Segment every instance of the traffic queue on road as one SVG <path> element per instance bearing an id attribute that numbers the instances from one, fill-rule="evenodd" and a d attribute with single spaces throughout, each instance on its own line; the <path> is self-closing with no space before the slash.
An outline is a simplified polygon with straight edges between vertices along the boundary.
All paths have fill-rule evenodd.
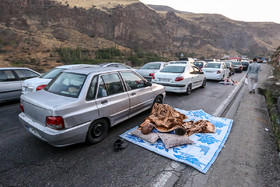
<path id="1" fill-rule="evenodd" d="M 191 94 L 193 89 L 206 87 L 207 80 L 213 80 L 222 81 L 236 72 L 242 72 L 243 68 L 241 61 L 237 66 L 234 61 L 229 63 L 222 61 L 212 61 L 208 62 L 202 61 L 195 63 L 195 61 L 181 60 L 180 61 L 160 62 L 149 62 L 139 69 L 134 69 L 128 66 L 118 63 L 109 63 L 98 65 L 79 64 L 59 66 L 43 74 L 27 68 L 0 68 L 0 102 L 20 98 L 20 106 L 21 112 L 19 116 L 20 121 L 25 128 L 32 134 L 38 138 L 54 146 L 60 147 L 82 142 L 97 143 L 105 138 L 109 128 L 144 111 L 152 108 L 155 103 L 163 103 L 167 92 Z"/>

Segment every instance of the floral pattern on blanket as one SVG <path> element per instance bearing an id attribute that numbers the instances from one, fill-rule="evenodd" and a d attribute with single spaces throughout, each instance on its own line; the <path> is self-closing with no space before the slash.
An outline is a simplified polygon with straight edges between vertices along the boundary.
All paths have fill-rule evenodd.
<path id="1" fill-rule="evenodd" d="M 124 139 L 147 149 L 161 155 L 169 158 L 189 165 L 197 169 L 202 173 L 206 173 L 214 162 L 225 143 L 230 132 L 234 120 L 229 119 L 216 117 L 206 113 L 202 110 L 190 111 L 181 110 L 176 108 L 176 110 L 188 116 L 187 122 L 191 120 L 196 121 L 202 119 L 207 120 L 216 126 L 216 133 L 197 133 L 190 136 L 190 139 L 194 141 L 194 144 L 177 146 L 169 149 L 166 149 L 161 139 L 152 144 L 130 134 L 130 132 L 136 129 L 136 127 L 120 135 Z"/>

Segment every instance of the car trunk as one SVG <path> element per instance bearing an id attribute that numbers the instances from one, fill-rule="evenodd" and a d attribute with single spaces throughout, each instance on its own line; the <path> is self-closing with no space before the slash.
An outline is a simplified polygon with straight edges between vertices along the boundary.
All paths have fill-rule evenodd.
<path id="1" fill-rule="evenodd" d="M 219 69 L 213 68 L 203 68 L 203 72 L 209 74 L 217 74 L 217 71 L 219 71 Z"/>
<path id="2" fill-rule="evenodd" d="M 144 77 L 151 77 L 153 76 L 148 76 L 152 73 L 153 74 L 154 73 L 158 71 L 159 70 L 149 69 L 138 69 L 140 70 L 136 71 Z"/>
<path id="3" fill-rule="evenodd" d="M 159 83 L 174 82 L 176 78 L 181 76 L 183 74 L 181 73 L 157 73 L 155 79 L 156 77 L 156 79 L 158 82 Z"/>
<path id="4" fill-rule="evenodd" d="M 36 92 L 30 93 L 31 94 L 22 95 L 21 100 L 21 102 L 24 108 L 24 113 L 33 120 L 38 123 L 42 125 L 45 125 L 45 121 L 47 116 L 53 116 L 55 107 L 60 106 L 60 107 L 63 105 L 68 104 L 73 101 L 73 98 L 70 98 L 53 94 L 45 91 L 40 91 L 40 93 Z"/>

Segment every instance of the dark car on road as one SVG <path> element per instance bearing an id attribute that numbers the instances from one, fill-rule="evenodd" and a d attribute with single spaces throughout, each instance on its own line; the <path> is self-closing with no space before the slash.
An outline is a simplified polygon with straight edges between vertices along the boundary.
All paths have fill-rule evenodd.
<path id="1" fill-rule="evenodd" d="M 249 65 L 249 61 L 241 61 L 243 67 L 243 71 L 247 71 Z"/>

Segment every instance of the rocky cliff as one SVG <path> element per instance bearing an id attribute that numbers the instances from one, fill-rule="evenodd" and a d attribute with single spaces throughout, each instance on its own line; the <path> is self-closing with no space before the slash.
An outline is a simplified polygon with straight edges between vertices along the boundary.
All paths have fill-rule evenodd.
<path id="1" fill-rule="evenodd" d="M 54 47 L 65 46 L 73 47 L 78 46 L 84 47 L 93 50 L 113 46 L 126 50 L 130 50 L 141 49 L 145 51 L 153 51 L 165 56 L 170 57 L 180 52 L 192 54 L 199 58 L 219 58 L 226 54 L 233 55 L 237 54 L 258 55 L 266 55 L 274 51 L 276 47 L 280 45 L 280 25 L 273 23 L 250 23 L 231 20 L 221 15 L 199 14 L 195 14 L 184 12 L 173 11 L 169 9 L 160 10 L 155 7 L 149 7 L 136 0 L 127 0 L 113 1 L 71 0 L 67 1 L 63 0 L 1 0 L 0 5 L 0 46 L 2 42 L 2 56 L 5 53 L 12 53 L 16 51 L 15 56 L 23 52 L 31 58 L 39 58 L 47 60 L 50 55 L 47 51 L 51 51 Z M 14 55 L 10 55 L 6 60 L 8 61 L 12 59 Z"/>

